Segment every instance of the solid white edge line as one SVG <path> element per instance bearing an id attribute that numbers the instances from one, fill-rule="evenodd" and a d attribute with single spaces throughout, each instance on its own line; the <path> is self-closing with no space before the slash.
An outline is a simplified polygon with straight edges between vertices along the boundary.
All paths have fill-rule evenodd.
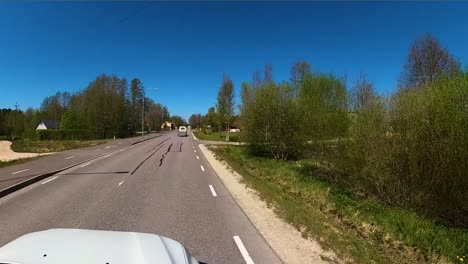
<path id="1" fill-rule="evenodd" d="M 42 185 L 52 181 L 58 178 L 58 176 L 54 176 L 56 177 L 53 177 L 45 181 L 44 181 L 41 183 Z"/>
<path id="2" fill-rule="evenodd" d="M 82 168 L 85 167 L 91 164 L 91 162 L 88 162 L 84 164 L 78 167 Z"/>
<path id="3" fill-rule="evenodd" d="M 217 194 L 214 189 L 212 185 L 209 185 L 209 187 L 213 196 L 216 197 L 217 197 Z"/>
<path id="4" fill-rule="evenodd" d="M 75 157 L 76 156 L 72 156 L 65 158 L 66 159 L 70 159 Z"/>
<path id="5" fill-rule="evenodd" d="M 242 242 L 239 236 L 235 236 L 233 237 L 235 241 L 235 242 L 241 253 L 243 257 L 247 264 L 254 264 L 254 263 L 248 252 Z"/>
<path id="6" fill-rule="evenodd" d="M 11 173 L 12 175 L 27 171 L 30 169 L 24 169 L 22 170 Z"/>
<path id="7" fill-rule="evenodd" d="M 199 159 L 199 156 L 196 156 L 197 159 Z"/>
<path id="8" fill-rule="evenodd" d="M 204 167 L 201 165 L 200 166 L 202 171 L 205 171 Z"/>

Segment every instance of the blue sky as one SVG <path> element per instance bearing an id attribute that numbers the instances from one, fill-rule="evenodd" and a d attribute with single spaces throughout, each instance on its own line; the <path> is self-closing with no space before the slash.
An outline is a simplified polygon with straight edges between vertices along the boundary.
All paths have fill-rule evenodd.
<path id="1" fill-rule="evenodd" d="M 389 93 L 394 89 L 406 57 L 407 50 L 414 39 L 427 31 L 439 39 L 465 66 L 468 61 L 468 3 L 426 3 L 390 2 L 384 3 L 344 2 L 273 2 L 269 3 L 185 2 L 166 3 L 162 2 L 97 2 L 45 2 L 0 2 L 0 108 L 12 107 L 17 100 L 21 108 L 39 107 L 43 98 L 60 90 L 74 92 L 82 89 L 100 73 L 113 74 L 129 79 L 139 77 L 147 88 L 158 88 L 158 90 L 148 89 L 147 96 L 168 106 L 172 113 L 188 118 L 192 113 L 204 113 L 214 104 L 223 73 L 229 74 L 234 81 L 237 94 L 243 80 L 251 80 L 254 71 L 263 69 L 266 62 L 272 64 L 275 81 L 288 80 L 291 64 L 300 59 L 307 60 L 312 66 L 313 71 L 330 72 L 347 77 L 348 83 L 352 85 L 360 72 L 365 72 L 381 93 Z"/>

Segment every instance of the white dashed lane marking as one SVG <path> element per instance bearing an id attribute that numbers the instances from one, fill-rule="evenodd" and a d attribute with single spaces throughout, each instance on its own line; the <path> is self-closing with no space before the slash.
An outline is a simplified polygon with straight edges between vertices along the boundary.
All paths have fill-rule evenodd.
<path id="1" fill-rule="evenodd" d="M 76 156 L 72 156 L 65 158 L 66 159 L 71 159 L 75 157 Z"/>
<path id="2" fill-rule="evenodd" d="M 85 167 L 91 164 L 92 163 L 88 162 L 84 164 L 78 167 L 82 168 Z"/>
<path id="3" fill-rule="evenodd" d="M 41 183 L 42 185 L 52 181 L 58 178 L 58 176 L 54 176 L 56 177 L 53 177 Z"/>
<path id="4" fill-rule="evenodd" d="M 216 197 L 217 197 L 217 194 L 214 189 L 212 185 L 209 185 L 209 187 L 213 196 Z"/>
<path id="5" fill-rule="evenodd" d="M 201 164 L 200 166 L 201 170 L 204 171 L 206 170 L 204 168 Z"/>
<path id="6" fill-rule="evenodd" d="M 254 263 L 248 252 L 242 242 L 239 236 L 235 236 L 233 237 L 235 241 L 235 242 L 239 249 L 243 257 L 247 264 L 254 264 Z"/>
<path id="7" fill-rule="evenodd" d="M 28 171 L 30 169 L 25 169 L 23 170 L 22 170 L 11 173 L 12 175 L 24 172 Z"/>
<path id="8" fill-rule="evenodd" d="M 199 156 L 196 156 L 197 159 L 199 159 Z"/>

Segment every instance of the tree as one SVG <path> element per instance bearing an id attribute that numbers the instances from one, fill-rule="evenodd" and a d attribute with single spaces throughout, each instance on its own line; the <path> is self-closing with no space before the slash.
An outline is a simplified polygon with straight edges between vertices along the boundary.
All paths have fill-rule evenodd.
<path id="1" fill-rule="evenodd" d="M 428 34 L 425 34 L 413 43 L 409 50 L 406 63 L 404 66 L 404 71 L 400 77 L 399 84 L 401 88 L 409 88 L 421 86 L 427 83 L 431 83 L 443 76 L 446 75 L 452 76 L 461 70 L 459 62 L 448 52 L 448 50 L 442 47 L 439 41 Z"/>
<path id="2" fill-rule="evenodd" d="M 355 85 L 350 92 L 350 100 L 349 106 L 351 111 L 357 112 L 368 108 L 375 103 L 377 96 L 373 84 L 367 81 L 365 74 L 361 73 L 361 74 Z"/>
<path id="3" fill-rule="evenodd" d="M 229 76 L 225 75 L 218 93 L 217 102 L 217 108 L 220 119 L 219 121 L 222 122 L 219 127 L 222 127 L 224 122 L 226 123 L 227 133 L 226 137 L 226 141 L 229 141 L 229 123 L 233 114 L 234 110 L 234 85 L 232 81 Z"/>
<path id="4" fill-rule="evenodd" d="M 290 73 L 290 79 L 293 86 L 294 87 L 299 87 L 307 74 L 311 74 L 311 67 L 309 63 L 303 60 L 298 60 L 292 67 Z"/>
<path id="5" fill-rule="evenodd" d="M 209 133 L 210 133 L 212 128 L 219 123 L 218 119 L 218 115 L 216 113 L 215 107 L 211 107 L 208 109 L 208 113 L 205 115 L 204 122 L 205 126 L 209 126 L 210 128 Z"/>
<path id="6" fill-rule="evenodd" d="M 274 83 L 273 76 L 272 68 L 271 64 L 266 64 L 264 68 L 264 78 L 263 83 L 266 84 L 270 84 Z"/>

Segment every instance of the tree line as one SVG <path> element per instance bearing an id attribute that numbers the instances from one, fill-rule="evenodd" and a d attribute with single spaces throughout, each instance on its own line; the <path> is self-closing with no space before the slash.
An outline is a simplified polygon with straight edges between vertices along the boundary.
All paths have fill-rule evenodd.
<path id="1" fill-rule="evenodd" d="M 306 169 L 310 174 L 339 185 L 356 194 L 372 197 L 390 205 L 401 207 L 455 226 L 468 227 L 468 71 L 462 69 L 459 61 L 432 36 L 426 34 L 414 41 L 408 52 L 407 59 L 395 90 L 389 95 L 385 96 L 377 92 L 374 85 L 363 73 L 351 88 L 346 87 L 346 80 L 340 76 L 312 71 L 309 63 L 301 61 L 294 64 L 288 81 L 274 82 L 270 65 L 265 68 L 264 74 L 254 73 L 252 82 L 242 82 L 239 110 L 241 125 L 241 138 L 254 155 L 269 156 L 282 160 L 308 160 Z M 211 108 L 206 115 L 192 115 L 189 123 L 211 124 L 213 116 L 222 114 L 221 108 Z M 220 91 L 224 89 L 224 79 Z"/>
<path id="2" fill-rule="evenodd" d="M 39 109 L 29 108 L 25 111 L 18 109 L 0 109 L 0 135 L 12 136 L 28 138 L 36 138 L 37 134 L 35 128 L 41 120 L 55 120 L 60 121 L 60 130 L 81 130 L 90 132 L 93 138 L 105 138 L 133 136 L 142 131 L 148 131 L 161 130 L 161 123 L 173 120 L 178 124 L 184 124 L 185 120 L 179 116 L 171 116 L 167 106 L 155 102 L 150 98 L 146 97 L 143 83 L 137 78 L 133 79 L 130 83 L 124 78 L 104 74 L 99 76 L 84 89 L 76 93 L 58 92 L 54 95 L 44 98 Z"/>

